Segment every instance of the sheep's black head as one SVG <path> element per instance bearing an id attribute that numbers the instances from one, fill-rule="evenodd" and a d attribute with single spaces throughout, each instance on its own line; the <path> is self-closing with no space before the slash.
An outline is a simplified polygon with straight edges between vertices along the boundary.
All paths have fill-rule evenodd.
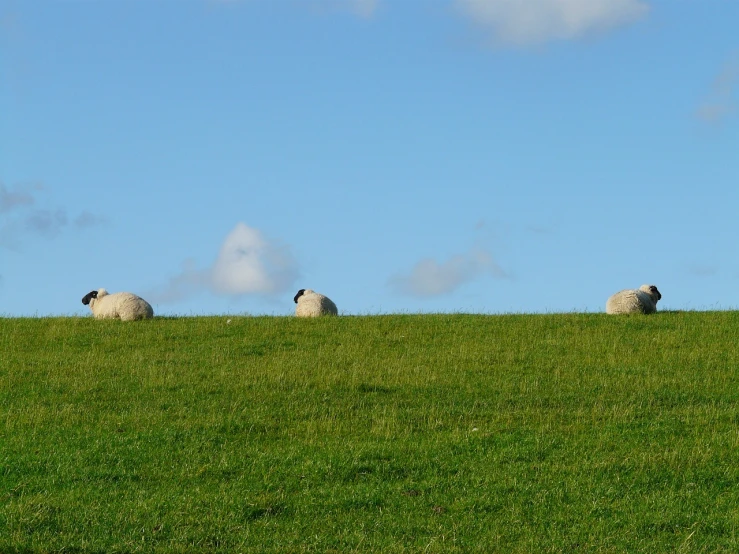
<path id="1" fill-rule="evenodd" d="M 87 294 L 82 298 L 82 303 L 85 305 L 89 305 L 91 299 L 96 299 L 98 294 L 98 293 L 95 289 Z"/>
<path id="2" fill-rule="evenodd" d="M 651 294 L 656 295 L 657 300 L 661 300 L 662 296 L 656 286 L 652 285 L 649 286 L 650 293 L 653 293 Z"/>
<path id="3" fill-rule="evenodd" d="M 298 302 L 298 298 L 304 294 L 305 290 L 306 289 L 300 289 L 297 293 L 294 298 L 294 302 L 296 303 Z"/>

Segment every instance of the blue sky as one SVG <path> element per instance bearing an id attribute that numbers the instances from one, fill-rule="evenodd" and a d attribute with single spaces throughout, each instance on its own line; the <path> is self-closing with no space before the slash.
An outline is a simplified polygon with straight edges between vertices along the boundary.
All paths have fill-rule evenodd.
<path id="1" fill-rule="evenodd" d="M 344 314 L 444 312 L 507 313 L 604 312 L 606 297 L 619 290 L 655 283 L 664 295 L 658 309 L 739 309 L 739 34 L 739 1 L 723 0 L 5 0 L 0 6 L 0 316 L 87 315 L 80 298 L 90 290 L 129 291 L 145 297 L 160 315 L 293 314 L 293 296 L 299 288 L 312 288 L 332 298 Z"/>

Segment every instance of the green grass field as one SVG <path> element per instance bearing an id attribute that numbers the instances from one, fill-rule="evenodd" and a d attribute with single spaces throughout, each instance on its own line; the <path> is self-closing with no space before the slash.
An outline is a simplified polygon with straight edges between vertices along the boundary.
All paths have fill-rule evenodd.
<path id="1" fill-rule="evenodd" d="M 649 316 L 607 316 L 603 314 L 505 315 L 387 315 L 300 320 L 292 317 L 183 317 L 128 323 L 77 318 L 0 318 L 0 553 L 225 552 L 739 552 L 739 312 L 667 312 Z"/>

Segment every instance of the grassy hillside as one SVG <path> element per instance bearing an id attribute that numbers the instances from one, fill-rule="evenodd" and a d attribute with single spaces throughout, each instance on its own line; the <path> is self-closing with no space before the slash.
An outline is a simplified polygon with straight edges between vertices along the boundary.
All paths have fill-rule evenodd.
<path id="1" fill-rule="evenodd" d="M 739 552 L 739 312 L 686 312 L 640 317 L 597 314 L 537 315 L 402 315 L 303 320 L 286 317 L 186 317 L 127 323 L 79 318 L 0 319 L 0 552 L 514 552 Z"/>

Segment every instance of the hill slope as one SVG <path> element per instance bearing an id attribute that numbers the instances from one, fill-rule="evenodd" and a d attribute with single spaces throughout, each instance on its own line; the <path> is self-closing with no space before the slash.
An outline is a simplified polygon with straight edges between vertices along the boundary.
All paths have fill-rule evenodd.
<path id="1" fill-rule="evenodd" d="M 132 323 L 75 318 L 0 318 L 0 552 L 253 552 L 340 551 L 428 552 L 737 551 L 739 515 L 739 312 L 687 312 L 638 317 L 591 314 L 517 315 L 396 315 L 306 320 L 276 317 L 161 318 Z"/>

